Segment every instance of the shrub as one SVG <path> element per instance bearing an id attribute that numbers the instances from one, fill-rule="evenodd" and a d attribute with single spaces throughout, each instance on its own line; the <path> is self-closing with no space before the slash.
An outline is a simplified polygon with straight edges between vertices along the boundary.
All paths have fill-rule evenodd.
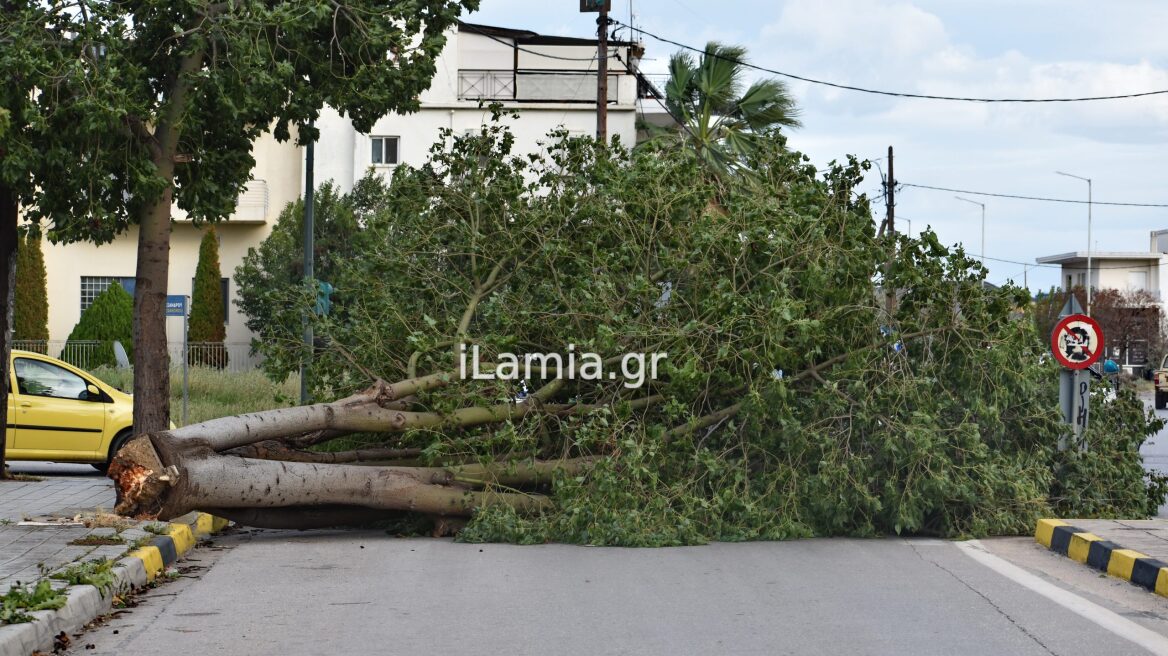
<path id="1" fill-rule="evenodd" d="M 113 346 L 113 341 L 120 341 L 132 359 L 133 333 L 133 298 L 115 281 L 103 292 L 95 298 L 93 303 L 85 311 L 69 336 L 62 359 L 76 366 L 87 369 L 102 365 L 115 366 L 116 362 Z M 78 343 L 96 341 L 96 345 Z"/>
<path id="2" fill-rule="evenodd" d="M 40 238 L 26 237 L 21 239 L 17 252 L 13 313 L 14 325 L 13 340 L 49 340 L 48 313 L 47 278 Z"/>
<path id="3" fill-rule="evenodd" d="M 188 329 L 188 342 L 203 345 L 190 351 L 189 364 L 225 368 L 228 363 L 228 354 L 223 345 L 225 334 L 224 300 L 222 294 L 218 241 L 214 228 L 210 228 L 203 234 L 195 275 Z"/>

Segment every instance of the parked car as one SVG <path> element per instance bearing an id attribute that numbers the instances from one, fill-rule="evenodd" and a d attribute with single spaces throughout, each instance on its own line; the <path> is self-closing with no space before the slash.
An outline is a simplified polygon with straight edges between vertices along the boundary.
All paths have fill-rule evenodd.
<path id="1" fill-rule="evenodd" d="M 8 460 L 46 460 L 60 462 L 89 463 L 102 472 L 107 470 L 113 455 L 132 435 L 132 397 L 86 372 L 55 358 L 27 351 L 12 350 L 10 370 L 12 374 L 7 411 L 6 456 Z"/>

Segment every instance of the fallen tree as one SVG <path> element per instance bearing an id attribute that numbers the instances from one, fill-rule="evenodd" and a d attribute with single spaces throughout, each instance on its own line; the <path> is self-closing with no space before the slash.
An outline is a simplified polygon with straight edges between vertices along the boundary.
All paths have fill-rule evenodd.
<path id="1" fill-rule="evenodd" d="M 359 229 L 346 241 L 353 255 L 333 264 L 333 312 L 312 319 L 322 342 L 311 371 L 314 398 L 334 401 L 222 419 L 139 437 L 120 453 L 110 470 L 120 487 L 119 512 L 163 519 L 196 508 L 261 526 L 316 526 L 412 515 L 470 518 L 463 539 L 639 545 L 841 534 L 917 533 L 951 535 L 1026 532 L 1043 512 L 1144 515 L 1163 499 L 1163 487 L 1144 478 L 1137 447 L 1157 425 L 1130 394 L 1093 407 L 1086 452 L 1057 453 L 1060 432 L 1056 369 L 1042 360 L 1023 289 L 986 287 L 982 265 L 925 230 L 920 239 L 877 235 L 865 195 L 856 193 L 867 166 L 853 159 L 820 172 L 774 134 L 746 159 L 749 174 L 708 178 L 693 153 L 627 152 L 582 139 L 552 139 L 543 156 L 511 157 L 511 134 L 494 124 L 471 136 L 446 135 L 424 167 L 397 166 L 392 184 L 363 181 Z M 301 362 L 300 309 L 313 304 L 317 286 L 278 275 L 289 236 L 281 226 L 235 276 L 261 335 L 266 370 L 280 377 Z"/>

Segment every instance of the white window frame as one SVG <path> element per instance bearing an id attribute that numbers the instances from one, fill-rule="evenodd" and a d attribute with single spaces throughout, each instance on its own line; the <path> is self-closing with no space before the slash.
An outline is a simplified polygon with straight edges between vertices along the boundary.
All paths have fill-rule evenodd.
<path id="1" fill-rule="evenodd" d="M 80 293 L 79 295 L 81 312 L 84 313 L 97 297 L 107 289 L 109 285 L 116 281 L 125 289 L 126 288 L 125 281 L 135 281 L 134 276 L 80 276 Z"/>
<path id="2" fill-rule="evenodd" d="M 395 166 L 401 162 L 401 142 L 399 136 L 387 135 L 378 135 L 370 137 L 370 151 L 371 163 L 373 166 L 390 167 Z M 386 151 L 385 144 L 390 141 L 394 144 L 393 153 L 394 156 L 392 161 L 386 161 Z M 376 161 L 379 157 L 382 161 Z"/>

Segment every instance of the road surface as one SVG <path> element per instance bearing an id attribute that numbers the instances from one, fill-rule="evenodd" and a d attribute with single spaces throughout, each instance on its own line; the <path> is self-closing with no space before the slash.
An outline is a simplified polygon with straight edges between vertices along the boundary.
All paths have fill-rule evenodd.
<path id="1" fill-rule="evenodd" d="M 142 604 L 75 641 L 71 654 L 154 655 L 164 645 L 175 652 L 293 656 L 321 654 L 810 654 L 1168 654 L 1168 601 L 1042 549 L 1027 537 L 964 543 L 925 539 L 827 539 L 652 549 L 457 544 L 448 540 L 394 538 L 377 531 L 245 532 L 216 539 L 216 547 L 194 551 L 198 571 L 144 595 Z"/>

